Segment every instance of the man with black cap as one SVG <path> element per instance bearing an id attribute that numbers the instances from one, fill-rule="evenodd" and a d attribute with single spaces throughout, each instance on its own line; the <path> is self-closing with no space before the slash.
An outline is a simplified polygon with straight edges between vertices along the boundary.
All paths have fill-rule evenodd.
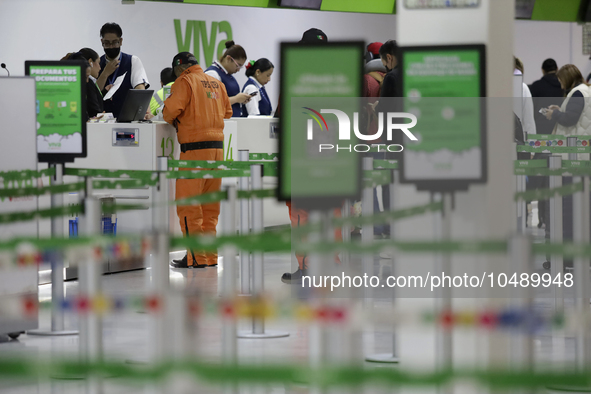
<path id="1" fill-rule="evenodd" d="M 224 120 L 232 117 L 232 108 L 224 85 L 214 78 L 205 74 L 192 53 L 182 52 L 174 57 L 172 64 L 173 71 L 177 79 L 171 87 L 171 96 L 164 102 L 163 119 L 176 127 L 178 141 L 181 146 L 180 160 L 208 160 L 219 161 L 223 160 Z M 207 233 L 215 235 L 220 209 L 220 202 L 211 204 L 184 206 L 176 206 L 181 228 L 185 236 Z M 178 179 L 176 183 L 176 200 L 211 192 L 219 191 L 221 187 L 221 179 Z M 191 256 L 169 263 L 174 268 L 201 268 L 217 265 L 217 253 L 207 253 L 191 250 Z"/>
<path id="2" fill-rule="evenodd" d="M 298 269 L 292 273 L 284 273 L 281 278 L 282 282 L 289 284 L 299 284 L 302 280 L 302 276 L 307 275 L 307 264 L 308 260 L 306 255 L 296 254 L 296 256 L 298 263 Z M 288 208 L 292 227 L 298 227 L 307 223 L 308 217 L 308 211 L 293 206 L 291 199 L 285 203 Z M 304 32 L 299 43 L 318 44 L 327 43 L 327 35 L 321 30 L 316 28 L 312 28 Z M 280 109 L 279 104 L 274 116 L 279 117 Z"/>

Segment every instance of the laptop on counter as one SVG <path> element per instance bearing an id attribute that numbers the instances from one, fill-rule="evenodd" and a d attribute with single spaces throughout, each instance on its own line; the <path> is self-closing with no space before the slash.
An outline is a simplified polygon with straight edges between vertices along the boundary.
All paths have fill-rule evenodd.
<path id="1" fill-rule="evenodd" d="M 116 122 L 121 123 L 144 120 L 145 115 L 149 107 L 150 102 L 154 92 L 153 90 L 146 90 L 130 89 L 127 94 Z"/>

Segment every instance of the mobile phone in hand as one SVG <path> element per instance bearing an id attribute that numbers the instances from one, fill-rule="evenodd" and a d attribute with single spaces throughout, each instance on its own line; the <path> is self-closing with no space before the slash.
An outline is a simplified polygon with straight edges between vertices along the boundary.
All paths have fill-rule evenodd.
<path id="1" fill-rule="evenodd" d="M 251 98 L 252 97 L 257 95 L 258 93 L 258 91 L 253 91 L 255 92 L 250 93 Z"/>

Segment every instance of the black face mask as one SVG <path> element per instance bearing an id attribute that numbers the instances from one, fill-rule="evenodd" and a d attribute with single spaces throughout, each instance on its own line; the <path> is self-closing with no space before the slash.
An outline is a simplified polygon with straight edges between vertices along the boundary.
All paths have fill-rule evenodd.
<path id="1" fill-rule="evenodd" d="M 104 48 L 105 53 L 108 58 L 110 59 L 114 59 L 118 57 L 120 52 L 120 47 L 115 47 L 117 48 Z"/>

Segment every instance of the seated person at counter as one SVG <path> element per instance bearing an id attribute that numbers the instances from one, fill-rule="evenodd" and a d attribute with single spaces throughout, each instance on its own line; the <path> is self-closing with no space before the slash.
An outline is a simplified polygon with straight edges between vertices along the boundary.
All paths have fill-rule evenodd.
<path id="1" fill-rule="evenodd" d="M 177 78 L 171 89 L 171 95 L 165 101 L 163 112 L 164 120 L 176 127 L 178 141 L 181 146 L 180 160 L 210 160 L 223 161 L 224 120 L 232 117 L 232 107 L 224 84 L 203 72 L 194 55 L 188 52 L 181 52 L 174 57 L 172 67 Z M 216 227 L 220 211 L 220 202 L 208 204 L 183 206 L 177 205 L 177 211 L 181 228 L 185 236 L 195 236 L 199 234 L 216 234 Z M 221 179 L 217 179 L 177 179 L 176 184 L 176 200 L 211 192 L 220 191 Z M 200 268 L 217 266 L 217 253 L 206 253 L 202 251 L 190 251 L 191 257 L 186 256 L 180 260 L 174 260 L 169 264 L 174 268 Z"/>
<path id="2" fill-rule="evenodd" d="M 105 54 L 100 59 L 101 70 L 97 82 L 97 86 L 104 86 L 103 95 L 106 95 L 118 78 L 124 76 L 123 81 L 112 98 L 104 101 L 104 110 L 107 112 L 112 112 L 115 117 L 118 116 L 126 96 L 129 89 L 146 89 L 150 86 L 148 80 L 145 70 L 141 61 L 137 56 L 128 54 L 121 52 L 122 39 L 122 29 L 117 23 L 105 23 L 100 30 L 101 41 Z"/>

